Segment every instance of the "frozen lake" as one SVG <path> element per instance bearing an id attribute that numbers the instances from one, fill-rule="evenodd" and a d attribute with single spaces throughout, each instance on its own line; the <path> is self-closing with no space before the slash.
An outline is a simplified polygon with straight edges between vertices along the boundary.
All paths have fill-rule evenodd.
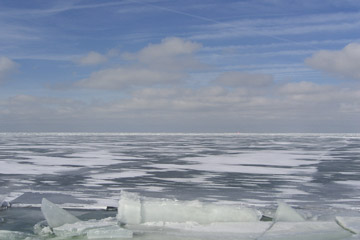
<path id="1" fill-rule="evenodd" d="M 360 216 L 360 135 L 352 134 L 79 134 L 29 134 L 10 134 L 2 133 L 0 137 L 0 197 L 8 201 L 13 200 L 13 208 L 0 212 L 0 229 L 31 232 L 34 224 L 43 219 L 39 207 L 43 197 L 64 207 L 77 208 L 74 215 L 82 215 L 86 218 L 101 218 L 105 216 L 112 216 L 117 213 L 89 210 L 103 208 L 107 206 L 117 206 L 121 190 L 138 193 L 145 197 L 190 200 L 228 205 L 240 205 L 258 209 L 270 216 L 275 211 L 277 200 L 283 200 L 294 207 L 310 220 L 331 220 L 336 216 Z M 35 208 L 20 208 L 28 205 Z"/>

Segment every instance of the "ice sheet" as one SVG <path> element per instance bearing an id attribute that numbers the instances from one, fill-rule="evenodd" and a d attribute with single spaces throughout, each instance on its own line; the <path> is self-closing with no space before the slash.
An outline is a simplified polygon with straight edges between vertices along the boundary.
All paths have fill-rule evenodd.
<path id="1" fill-rule="evenodd" d="M 46 156 L 40 155 L 36 155 L 30 152 L 25 152 L 15 151 L 18 155 L 17 159 L 6 160 L 1 162 L 0 174 L 32 174 L 36 175 L 43 174 L 58 174 L 62 172 L 69 171 L 85 167 L 93 166 L 97 166 L 97 167 L 128 162 L 128 159 L 139 159 L 134 157 L 121 155 L 122 156 L 116 156 L 116 155 L 104 150 L 100 150 L 98 151 L 88 151 L 77 153 L 64 155 L 63 157 Z"/>
<path id="2" fill-rule="evenodd" d="M 318 159 L 313 155 L 319 152 L 308 154 L 304 152 L 296 151 L 287 151 L 283 150 L 281 151 L 266 151 L 250 152 L 246 152 L 239 154 L 212 156 L 186 158 L 182 159 L 186 161 L 199 162 L 213 163 L 217 164 L 220 163 L 230 165 L 238 164 L 241 165 L 248 165 L 273 166 L 279 166 L 283 167 L 285 166 L 290 167 L 305 166 L 314 163 Z"/>
<path id="3" fill-rule="evenodd" d="M 348 180 L 344 181 L 334 181 L 335 183 L 348 185 L 355 188 L 360 188 L 360 181 L 352 180 Z M 354 172 L 353 174 L 355 174 Z M 356 174 L 358 174 L 357 172 Z"/>
<path id="4" fill-rule="evenodd" d="M 115 179 L 124 178 L 133 178 L 147 176 L 150 174 L 145 171 L 141 170 L 127 170 L 123 170 L 118 172 L 104 173 L 98 173 L 90 175 L 88 176 L 90 177 L 86 184 L 81 184 L 84 186 L 98 186 L 106 184 L 114 184 L 116 183 Z"/>
<path id="5" fill-rule="evenodd" d="M 55 169 L 54 167 L 49 165 L 45 166 L 41 165 L 25 164 L 20 163 L 22 162 L 17 162 L 13 160 L 9 161 L 2 161 L 1 163 L 0 174 L 25 174 L 23 175 L 32 174 L 38 175 L 43 174 L 55 174 L 61 172 L 68 171 L 72 169 L 71 167 L 61 166 L 57 166 Z"/>
<path id="6" fill-rule="evenodd" d="M 209 156 L 185 158 L 181 160 L 189 164 L 152 164 L 151 167 L 162 169 L 178 170 L 179 171 L 189 169 L 194 170 L 214 172 L 230 172 L 254 174 L 268 174 L 272 175 L 276 174 L 281 175 L 289 175 L 303 172 L 309 174 L 317 171 L 316 167 L 313 166 L 320 161 L 318 157 L 311 154 L 305 154 L 304 152 L 282 151 L 263 151 L 254 153 L 252 152 L 240 154 Z"/>
<path id="7" fill-rule="evenodd" d="M 290 186 L 284 186 L 281 188 L 279 188 L 276 190 L 281 191 L 282 196 L 283 195 L 287 195 L 291 196 L 294 195 L 308 195 L 310 194 L 306 192 L 295 188 L 296 187 Z"/>

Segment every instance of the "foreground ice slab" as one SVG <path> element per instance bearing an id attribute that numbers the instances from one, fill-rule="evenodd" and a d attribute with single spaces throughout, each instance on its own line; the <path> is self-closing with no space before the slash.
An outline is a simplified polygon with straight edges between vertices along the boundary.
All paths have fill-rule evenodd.
<path id="1" fill-rule="evenodd" d="M 129 230 L 122 228 L 118 226 L 107 226 L 109 227 L 98 228 L 89 230 L 87 233 L 87 238 L 90 239 L 113 239 L 132 238 L 133 236 L 133 232 Z"/>
<path id="2" fill-rule="evenodd" d="M 179 237 L 183 239 L 202 239 L 223 240 L 228 239 L 235 240 L 254 240 L 261 236 L 271 225 L 273 223 L 269 222 L 223 222 L 207 224 L 200 224 L 192 222 L 180 223 L 156 223 L 147 223 L 139 225 L 132 225 L 127 227 L 132 230 L 136 233 L 143 233 L 144 237 L 155 232 L 161 233 L 164 235 L 168 236 L 168 239 L 172 239 L 175 237 Z"/>
<path id="3" fill-rule="evenodd" d="M 109 218 L 109 219 L 82 221 L 71 224 L 65 224 L 59 227 L 53 228 L 53 233 L 57 236 L 65 239 L 75 237 L 83 237 L 89 239 L 113 239 L 132 238 L 133 234 L 132 231 L 122 228 L 118 225 L 116 220 Z"/>
<path id="4" fill-rule="evenodd" d="M 33 235 L 20 232 L 14 231 L 0 230 L 0 239 L 3 240 L 39 240 L 41 239 Z"/>
<path id="5" fill-rule="evenodd" d="M 80 221 L 80 220 L 68 212 L 59 207 L 55 204 L 49 201 L 45 198 L 42 198 L 41 210 L 49 226 L 53 228 L 59 227 L 65 224 L 69 224 L 74 223 Z"/>
<path id="6" fill-rule="evenodd" d="M 117 221 L 112 218 L 97 220 L 81 221 L 71 224 L 65 224 L 57 228 L 53 228 L 53 232 L 54 232 L 56 236 L 66 238 L 74 237 L 79 236 L 87 236 L 88 239 L 113 239 L 132 238 L 133 234 L 132 231 L 122 228 L 118 226 Z"/>
<path id="7" fill-rule="evenodd" d="M 264 234 L 259 240 L 321 240 L 338 240 L 345 239 L 353 234 L 345 230 L 338 225 L 334 222 L 277 222 L 267 231 Z"/>
<path id="8" fill-rule="evenodd" d="M 249 208 L 229 206 L 222 206 L 214 204 L 204 203 L 197 201 L 181 201 L 166 199 L 141 198 L 138 194 L 125 192 L 122 192 L 120 197 L 117 217 L 120 222 L 127 224 L 138 224 L 150 222 L 195 222 L 201 224 L 209 224 L 215 222 L 258 222 L 261 216 L 257 211 Z"/>
<path id="9" fill-rule="evenodd" d="M 69 223 L 53 228 L 53 231 L 56 236 L 65 237 L 71 237 L 75 236 L 86 235 L 88 231 L 93 229 L 107 227 L 116 226 L 117 228 L 117 222 L 110 222 L 105 219 L 100 221 L 96 220 L 82 221 L 78 221 L 74 223 Z"/>
<path id="10" fill-rule="evenodd" d="M 340 226 L 349 231 L 355 234 L 360 234 L 360 217 L 336 217 L 336 221 Z"/>

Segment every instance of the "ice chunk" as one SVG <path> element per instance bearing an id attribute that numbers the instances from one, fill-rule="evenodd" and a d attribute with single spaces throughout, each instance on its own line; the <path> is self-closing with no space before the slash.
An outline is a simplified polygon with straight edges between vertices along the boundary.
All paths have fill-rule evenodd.
<path id="1" fill-rule="evenodd" d="M 283 202 L 278 202 L 278 207 L 276 211 L 274 220 L 277 222 L 300 222 L 305 221 L 305 219 L 291 207 L 287 204 Z"/>
<path id="2" fill-rule="evenodd" d="M 7 201 L 5 201 L 5 196 L 0 195 L 0 210 L 3 210 L 8 208 L 11 207 L 11 203 Z"/>
<path id="3" fill-rule="evenodd" d="M 0 239 L 3 240 L 40 240 L 40 238 L 38 238 L 35 236 L 31 234 L 24 233 L 15 231 L 1 230 L 0 231 Z"/>
<path id="4" fill-rule="evenodd" d="M 1 202 L 0 206 L 0 210 L 5 209 L 7 209 L 11 207 L 11 203 L 6 201 L 2 201 L 4 202 Z"/>
<path id="5" fill-rule="evenodd" d="M 75 236 L 86 235 L 89 230 L 100 228 L 107 227 L 117 226 L 117 221 L 107 221 L 107 219 L 102 219 L 104 220 L 95 220 L 83 221 L 79 221 L 75 223 L 71 223 L 65 224 L 59 227 L 53 228 L 53 232 L 54 232 L 56 236 L 65 237 L 71 237 Z"/>
<path id="6" fill-rule="evenodd" d="M 55 228 L 61 226 L 65 224 L 69 224 L 74 223 L 80 221 L 80 220 L 71 214 L 45 198 L 42 198 L 41 210 L 47 222 L 50 227 Z"/>
<path id="7" fill-rule="evenodd" d="M 193 221 L 202 224 L 207 224 L 215 222 L 250 222 L 259 221 L 259 216 L 256 211 L 248 208 L 240 208 L 232 206 L 224 206 L 213 204 L 205 204 L 197 201 L 183 202 L 185 201 L 162 200 L 145 200 L 142 204 L 142 218 L 143 222 L 165 221 L 166 222 L 180 222 Z"/>
<path id="8" fill-rule="evenodd" d="M 47 224 L 46 220 L 43 221 L 39 222 L 38 223 L 34 225 L 33 230 L 34 233 L 42 237 L 48 237 L 54 234 L 52 230 Z"/>
<path id="9" fill-rule="evenodd" d="M 341 240 L 351 236 L 350 232 L 343 229 L 334 222 L 276 222 L 271 229 L 266 232 L 259 240 L 313 240 Z"/>
<path id="10" fill-rule="evenodd" d="M 336 217 L 336 222 L 343 228 L 355 234 L 360 234 L 360 217 Z"/>
<path id="11" fill-rule="evenodd" d="M 140 201 L 140 198 L 138 194 L 122 191 L 120 197 L 118 208 L 118 213 L 117 217 L 119 221 L 124 223 L 131 224 L 140 224 L 142 221 L 141 215 L 142 205 Z"/>
<path id="12" fill-rule="evenodd" d="M 87 238 L 90 239 L 115 239 L 128 238 L 132 238 L 133 236 L 133 232 L 127 229 L 122 228 L 118 226 L 107 226 L 109 227 L 104 227 L 100 228 L 92 229 L 87 232 Z"/>
<path id="13" fill-rule="evenodd" d="M 140 198 L 137 194 L 132 193 L 122 192 L 120 197 L 117 217 L 120 222 L 128 224 L 137 224 L 149 222 L 185 222 L 190 221 L 202 224 L 208 224 L 214 222 L 258 222 L 261 216 L 258 212 L 252 209 L 243 207 L 225 206 L 207 203 L 202 203 L 198 201 L 181 201 L 166 199 Z"/>

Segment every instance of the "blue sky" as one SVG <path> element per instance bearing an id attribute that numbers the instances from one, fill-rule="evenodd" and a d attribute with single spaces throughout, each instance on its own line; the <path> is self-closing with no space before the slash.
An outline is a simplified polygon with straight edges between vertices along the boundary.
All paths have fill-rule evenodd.
<path id="1" fill-rule="evenodd" d="M 0 0 L 0 131 L 76 131 L 99 132 L 360 132 L 360 2 L 351 0 L 303 1 L 280 0 L 246 1 L 146 0 L 90 1 L 50 1 Z"/>

